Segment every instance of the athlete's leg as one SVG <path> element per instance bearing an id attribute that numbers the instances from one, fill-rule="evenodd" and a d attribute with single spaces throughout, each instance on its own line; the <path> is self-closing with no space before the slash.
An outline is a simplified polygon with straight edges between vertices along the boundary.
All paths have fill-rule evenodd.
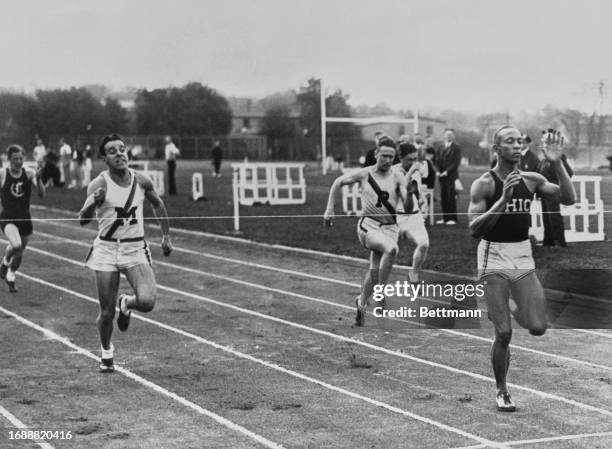
<path id="1" fill-rule="evenodd" d="M 532 335 L 539 336 L 545 334 L 548 324 L 548 320 L 547 305 L 542 286 L 534 271 L 531 272 L 515 282 L 511 283 L 511 288 L 512 296 L 517 305 L 517 310 L 514 316 L 518 323 L 523 327 L 529 330 Z"/>
<path id="2" fill-rule="evenodd" d="M 100 337 L 101 344 L 103 349 L 110 350 L 111 338 L 113 330 L 113 321 L 115 313 L 115 309 L 120 277 L 119 272 L 101 271 L 96 271 L 96 282 L 97 286 L 100 310 L 96 321 Z"/>
<path id="3" fill-rule="evenodd" d="M 147 264 L 139 264 L 124 271 L 127 279 L 134 291 L 134 295 L 129 296 L 126 302 L 127 309 L 140 311 L 145 313 L 151 311 L 154 307 L 156 300 L 156 280 L 151 265 Z"/>
<path id="4" fill-rule="evenodd" d="M 358 307 L 366 307 L 369 299 L 373 292 L 374 285 L 379 284 L 379 272 L 380 262 L 382 255 L 379 251 L 370 251 L 370 265 L 363 278 L 361 292 L 358 299 Z"/>
<path id="5" fill-rule="evenodd" d="M 2 263 L 5 265 L 10 266 L 12 265 L 12 260 L 16 255 L 22 251 L 22 239 L 20 235 L 19 231 L 16 225 L 12 223 L 8 223 L 4 229 L 4 233 L 9 242 L 8 243 Z"/>
<path id="6" fill-rule="evenodd" d="M 412 268 L 409 272 L 409 280 L 412 282 L 419 282 L 421 269 L 426 259 L 429 247 L 429 237 L 423 221 L 422 216 L 419 214 L 413 217 L 402 230 L 402 236 L 410 240 L 416 244 L 416 247 L 413 253 L 412 264 Z"/>
<path id="7" fill-rule="evenodd" d="M 21 240 L 20 249 L 14 253 L 10 265 L 10 270 L 15 273 L 20 267 L 22 261 L 22 257 L 26 247 L 29 240 L 29 236 L 21 236 Z"/>
<path id="8" fill-rule="evenodd" d="M 370 268 L 364 277 L 359 304 L 362 308 L 366 306 L 369 298 L 373 292 L 374 285 L 379 284 L 383 284 L 387 281 L 391 271 L 395 257 L 398 252 L 397 243 L 391 238 L 381 232 L 375 231 L 369 231 L 365 238 L 365 245 L 370 251 Z"/>
<path id="9" fill-rule="evenodd" d="M 485 296 L 487 304 L 489 319 L 493 322 L 495 329 L 495 338 L 491 352 L 491 360 L 496 381 L 497 389 L 498 393 L 507 393 L 506 378 L 509 366 L 510 355 L 509 346 L 512 334 L 510 312 L 508 303 L 509 299 L 509 290 L 508 281 L 503 277 L 496 275 L 490 275 L 486 277 L 486 283 L 484 287 Z"/>
<path id="10" fill-rule="evenodd" d="M 395 258 L 398 253 L 398 247 L 396 241 L 381 232 L 368 232 L 366 239 L 366 247 L 372 251 L 380 254 L 380 259 L 378 269 L 378 278 L 376 283 L 383 284 L 388 280 Z"/>

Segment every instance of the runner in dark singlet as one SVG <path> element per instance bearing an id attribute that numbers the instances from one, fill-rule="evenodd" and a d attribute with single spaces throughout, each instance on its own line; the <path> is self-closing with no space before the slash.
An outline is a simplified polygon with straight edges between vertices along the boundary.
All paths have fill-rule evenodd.
<path id="1" fill-rule="evenodd" d="M 478 267 L 480 279 L 485 281 L 484 288 L 489 316 L 495 327 L 495 336 L 491 356 L 497 387 L 496 403 L 499 411 L 514 411 L 516 408 L 508 392 L 506 381 L 510 358 L 509 345 L 512 334 L 509 301 L 510 292 L 517 305 L 517 310 L 513 313 L 519 325 L 529 330 L 532 335 L 544 335 L 548 324 L 546 303 L 542 287 L 535 273 L 535 266 L 528 234 L 530 223 L 530 208 L 534 192 L 540 196 L 560 198 L 562 204 L 570 205 L 575 202 L 576 194 L 570 178 L 560 161 L 563 138 L 558 131 L 550 130 L 545 132 L 542 142 L 542 152 L 555 168 L 560 180 L 560 186 L 548 182 L 541 174 L 533 172 L 521 172 L 517 168 L 521 156 L 522 136 L 519 130 L 506 125 L 495 133 L 493 147 L 497 155 L 497 164 L 494 169 L 485 173 L 472 184 L 469 211 L 470 231 L 473 236 L 481 239 L 478 249 Z"/>
<path id="2" fill-rule="evenodd" d="M 15 273 L 21 264 L 23 252 L 33 231 L 30 212 L 30 198 L 33 184 L 37 187 L 39 196 L 43 198 L 45 194 L 45 189 L 37 172 L 32 169 L 23 167 L 25 152 L 20 145 L 10 145 L 7 150 L 7 155 L 9 162 L 9 167 L 0 171 L 0 198 L 2 205 L 2 210 L 0 214 L 0 228 L 9 241 L 4 256 L 0 262 L 0 278 L 5 280 L 9 287 L 10 292 L 14 293 L 18 291 L 15 284 Z"/>

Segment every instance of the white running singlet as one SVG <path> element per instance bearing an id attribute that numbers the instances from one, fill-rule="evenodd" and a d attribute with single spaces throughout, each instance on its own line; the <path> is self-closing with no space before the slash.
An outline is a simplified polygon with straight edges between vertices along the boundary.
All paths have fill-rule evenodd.
<path id="1" fill-rule="evenodd" d="M 387 176 L 381 178 L 374 174 L 374 169 L 370 169 L 369 175 L 378 185 L 381 193 L 377 193 L 373 186 L 366 179 L 361 186 L 361 192 L 363 216 L 371 218 L 383 224 L 389 224 L 396 223 L 396 218 L 394 209 L 398 202 L 398 198 L 397 185 L 395 181 L 395 176 L 392 170 L 389 170 Z M 391 205 L 391 210 L 387 207 Z"/>
<path id="2" fill-rule="evenodd" d="M 106 191 L 105 200 L 100 207 L 96 208 L 96 215 L 99 230 L 98 235 L 98 239 L 109 241 L 122 241 L 128 239 L 132 240 L 144 238 L 144 227 L 143 214 L 144 192 L 143 188 L 137 183 L 135 174 L 133 170 L 129 169 L 131 176 L 131 182 L 129 186 L 125 187 L 121 187 L 114 182 L 107 171 L 101 172 L 106 182 Z M 124 210 L 127 201 L 134 183 L 136 183 L 135 191 L 131 203 L 128 208 Z"/>

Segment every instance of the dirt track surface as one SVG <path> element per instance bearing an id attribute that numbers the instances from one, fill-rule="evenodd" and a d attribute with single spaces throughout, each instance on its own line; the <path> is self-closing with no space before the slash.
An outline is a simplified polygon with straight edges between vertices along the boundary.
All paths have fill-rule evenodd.
<path id="1" fill-rule="evenodd" d="M 285 447 L 322 448 L 387 448 L 494 447 L 503 441 L 518 447 L 585 448 L 612 447 L 612 331 L 587 332 L 552 328 L 544 337 L 534 338 L 521 329 L 514 333 L 509 383 L 519 410 L 513 414 L 498 413 L 494 406 L 495 387 L 489 362 L 491 326 L 484 317 L 475 329 L 426 329 L 405 321 L 368 318 L 365 328 L 353 328 L 354 312 L 352 306 L 364 268 L 360 263 L 313 257 L 234 242 L 175 235 L 175 252 L 167 260 L 160 254 L 158 236 L 148 233 L 153 248 L 159 298 L 155 311 L 132 320 L 128 333 L 114 332 L 115 363 L 145 383 L 118 372 L 107 376 L 97 373 L 97 361 L 32 326 L 31 322 L 85 350 L 99 356 L 99 345 L 95 323 L 97 308 L 93 275 L 82 264 L 95 232 L 70 222 L 38 223 L 18 279 L 19 293 L 10 295 L 4 283 L 0 287 L 0 399 L 0 405 L 32 430 L 71 430 L 72 440 L 47 440 L 52 447 L 131 448 L 225 448 L 262 447 L 270 442 Z M 32 441 L 9 440 L 9 431 L 17 429 L 6 417 L 0 416 L 0 448 L 40 447 Z M 220 416 L 241 427 L 229 426 L 204 414 L 202 409 Z M 405 273 L 396 270 L 392 280 L 403 280 Z M 263 437 L 259 442 L 241 428 Z M 569 435 L 594 434 L 571 439 Z M 121 291 L 130 291 L 124 280 Z"/>

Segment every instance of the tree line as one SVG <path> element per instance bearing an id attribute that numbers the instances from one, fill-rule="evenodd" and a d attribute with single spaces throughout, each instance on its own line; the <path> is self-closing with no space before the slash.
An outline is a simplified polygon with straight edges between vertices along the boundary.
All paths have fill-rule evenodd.
<path id="1" fill-rule="evenodd" d="M 213 89 L 198 83 L 191 83 L 184 86 L 152 90 L 142 89 L 137 91 L 134 108 L 129 110 L 122 106 L 118 100 L 110 97 L 96 98 L 91 91 L 83 87 L 66 89 L 38 90 L 32 95 L 8 92 L 0 93 L 0 136 L 5 140 L 28 143 L 39 137 L 44 139 L 55 136 L 101 135 L 113 132 L 133 134 L 210 135 L 227 135 L 231 130 L 232 113 L 227 100 Z"/>

